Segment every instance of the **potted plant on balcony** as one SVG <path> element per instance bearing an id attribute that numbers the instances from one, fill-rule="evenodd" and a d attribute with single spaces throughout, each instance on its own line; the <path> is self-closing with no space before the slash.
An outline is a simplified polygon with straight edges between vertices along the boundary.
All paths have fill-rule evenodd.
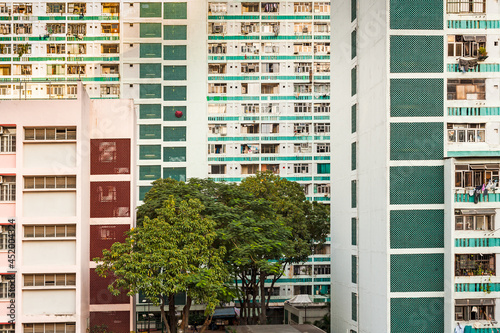
<path id="1" fill-rule="evenodd" d="M 480 47 L 478 50 L 478 61 L 483 61 L 488 58 L 487 52 L 485 48 L 484 47 Z"/>

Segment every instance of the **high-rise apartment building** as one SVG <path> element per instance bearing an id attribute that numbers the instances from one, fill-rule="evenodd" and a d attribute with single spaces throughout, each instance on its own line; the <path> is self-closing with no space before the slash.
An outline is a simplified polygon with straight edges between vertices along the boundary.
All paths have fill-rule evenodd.
<path id="1" fill-rule="evenodd" d="M 104 279 L 97 276 L 93 259 L 101 255 L 104 248 L 109 248 L 113 242 L 124 240 L 124 232 L 133 226 L 133 214 L 135 206 L 133 180 L 135 169 L 133 162 L 135 126 L 134 106 L 132 100 L 90 100 L 80 83 L 75 99 L 53 100 L 22 100 L 0 101 L 0 225 L 0 332 L 59 332 L 63 333 L 85 332 L 95 326 L 107 325 L 108 329 L 117 332 L 130 332 L 134 324 L 133 298 L 126 295 L 115 297 L 107 289 L 110 279 Z"/>
<path id="2" fill-rule="evenodd" d="M 337 1 L 332 11 L 333 53 L 332 69 L 333 129 L 332 148 L 334 176 L 331 185 L 337 190 L 332 193 L 332 241 L 335 245 L 332 257 L 332 332 L 453 332 L 458 324 L 470 332 L 489 332 L 499 327 L 500 309 L 498 288 L 500 281 L 496 260 L 500 253 L 497 214 L 500 210 L 498 187 L 500 164 L 498 153 L 500 143 L 498 118 L 500 101 L 499 46 L 500 6 L 495 0 L 363 1 Z"/>
<path id="3" fill-rule="evenodd" d="M 78 92 L 77 82 L 81 80 L 91 99 L 133 98 L 137 108 L 136 178 L 138 190 L 134 200 L 139 204 L 154 179 L 171 177 L 180 180 L 196 177 L 236 182 L 259 171 L 268 171 L 301 183 L 308 199 L 330 204 L 330 0 L 310 0 L 238 1 L 234 0 L 94 1 L 33 1 L 28 2 L 0 1 L 0 99 L 36 99 L 74 98 Z M 325 247 L 317 251 L 312 261 L 287 269 L 287 275 L 272 292 L 277 304 L 297 294 L 307 293 L 323 300 L 328 299 L 330 291 L 329 240 Z"/>

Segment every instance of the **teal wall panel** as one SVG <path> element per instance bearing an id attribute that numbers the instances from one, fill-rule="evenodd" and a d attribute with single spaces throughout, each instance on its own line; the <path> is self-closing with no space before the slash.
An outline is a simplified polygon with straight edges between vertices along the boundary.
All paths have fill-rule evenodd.
<path id="1" fill-rule="evenodd" d="M 139 180 L 146 180 L 153 181 L 159 178 L 161 178 L 161 166 L 151 166 L 147 165 L 149 166 L 139 166 Z"/>
<path id="2" fill-rule="evenodd" d="M 161 44 L 159 43 L 141 43 L 140 46 L 140 58 L 161 58 Z"/>
<path id="3" fill-rule="evenodd" d="M 140 37 L 143 38 L 161 38 L 161 23 L 140 23 Z"/>
<path id="4" fill-rule="evenodd" d="M 164 28 L 164 40 L 187 40 L 187 26 L 185 25 L 165 25 Z"/>
<path id="5" fill-rule="evenodd" d="M 187 76 L 187 66 L 164 66 L 163 71 L 163 79 L 166 80 L 186 80 Z"/>
<path id="6" fill-rule="evenodd" d="M 399 166 L 390 168 L 390 204 L 444 204 L 444 170 L 443 166 Z"/>
<path id="7" fill-rule="evenodd" d="M 166 121 L 183 121 L 187 120 L 187 107 L 185 106 L 164 106 L 163 111 L 164 111 L 163 116 L 163 120 Z M 180 117 L 176 117 L 175 115 L 176 111 L 180 111 L 182 112 L 182 116 Z"/>
<path id="8" fill-rule="evenodd" d="M 390 156 L 391 160 L 439 160 L 443 158 L 444 150 L 443 134 L 444 128 L 442 122 L 424 123 L 421 122 L 417 123 L 390 123 Z"/>
<path id="9" fill-rule="evenodd" d="M 139 159 L 142 160 L 152 160 L 161 159 L 161 146 L 159 145 L 140 145 L 139 148 Z"/>
<path id="10" fill-rule="evenodd" d="M 185 86 L 164 86 L 164 100 L 167 101 L 185 101 L 187 98 L 187 87 Z"/>
<path id="11" fill-rule="evenodd" d="M 185 162 L 186 160 L 186 147 L 164 147 L 163 150 L 163 161 L 166 162 Z"/>
<path id="12" fill-rule="evenodd" d="M 444 36 L 422 36 L 411 35 L 407 36 L 397 35 L 390 36 L 390 65 L 391 73 L 442 73 L 444 70 Z"/>
<path id="13" fill-rule="evenodd" d="M 161 78 L 161 64 L 142 63 L 141 65 L 140 63 L 140 78 Z"/>
<path id="14" fill-rule="evenodd" d="M 139 135 L 140 139 L 161 139 L 161 125 L 139 125 Z"/>
<path id="15" fill-rule="evenodd" d="M 171 3 L 164 3 L 164 13 L 163 18 L 166 19 L 187 19 L 187 3 L 185 2 L 175 2 Z"/>
<path id="16" fill-rule="evenodd" d="M 143 99 L 161 98 L 161 84 L 140 84 L 140 98 Z"/>
<path id="17" fill-rule="evenodd" d="M 186 127 L 164 127 L 163 131 L 164 133 L 164 141 L 186 141 Z"/>
<path id="18" fill-rule="evenodd" d="M 139 106 L 139 118 L 142 119 L 160 119 L 161 117 L 161 104 L 142 104 L 140 105 Z"/>
<path id="19" fill-rule="evenodd" d="M 186 181 L 186 168 L 184 167 L 171 167 L 167 168 L 163 168 L 163 178 L 170 178 L 174 179 L 178 181 Z"/>
<path id="20" fill-rule="evenodd" d="M 147 2 L 144 2 L 140 3 L 140 17 L 161 17 L 161 3 Z"/>
<path id="21" fill-rule="evenodd" d="M 440 253 L 421 253 L 417 254 L 394 254 L 390 256 L 391 265 L 390 278 L 391 292 L 435 292 L 444 291 L 444 254 Z"/>
<path id="22" fill-rule="evenodd" d="M 165 45 L 164 48 L 164 60 L 186 60 L 187 58 L 187 49 L 186 45 Z"/>
<path id="23" fill-rule="evenodd" d="M 443 79 L 391 79 L 390 83 L 391 103 L 391 117 L 430 117 L 435 116 L 442 117 L 444 114 L 444 83 Z"/>
<path id="24" fill-rule="evenodd" d="M 390 245 L 392 249 L 413 248 L 444 248 L 444 210 L 392 210 L 390 213 Z"/>
<path id="25" fill-rule="evenodd" d="M 445 332 L 444 323 L 444 310 L 445 306 L 444 302 L 444 298 L 439 297 L 425 298 L 415 298 L 392 298 L 390 302 L 390 326 L 391 324 L 390 333 L 441 333 Z"/>
<path id="26" fill-rule="evenodd" d="M 140 186 L 139 189 L 139 200 L 144 200 L 144 198 L 147 192 L 149 192 L 149 190 L 153 187 L 151 186 Z"/>
<path id="27" fill-rule="evenodd" d="M 390 0 L 390 25 L 391 29 L 403 29 L 442 30 L 444 25 L 443 14 L 443 0 L 414 0 L 408 1 L 394 0 Z"/>

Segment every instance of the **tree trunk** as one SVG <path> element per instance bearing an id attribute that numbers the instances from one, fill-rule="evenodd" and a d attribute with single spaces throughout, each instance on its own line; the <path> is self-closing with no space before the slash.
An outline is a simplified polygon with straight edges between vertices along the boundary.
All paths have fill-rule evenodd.
<path id="1" fill-rule="evenodd" d="M 169 311 L 170 327 L 171 333 L 176 333 L 176 323 L 175 304 L 175 296 L 176 295 L 173 294 L 169 295 Z"/>
<path id="2" fill-rule="evenodd" d="M 260 288 L 260 313 L 259 320 L 261 325 L 266 325 L 267 321 L 266 307 L 266 303 L 265 286 L 264 288 L 265 282 L 265 275 L 262 271 L 260 274 L 259 280 Z"/>
<path id="3" fill-rule="evenodd" d="M 182 317 L 181 328 L 184 333 L 185 333 L 189 323 L 189 317 L 190 309 L 192 302 L 192 300 L 190 296 L 187 296 L 186 303 L 182 311 Z"/>
<path id="4" fill-rule="evenodd" d="M 162 296 L 162 301 L 160 305 L 161 316 L 163 323 L 164 323 L 167 330 L 167 333 L 172 333 L 170 329 L 168 321 L 165 313 L 164 304 L 164 299 Z"/>
<path id="5" fill-rule="evenodd" d="M 204 323 L 200 329 L 200 333 L 204 333 L 206 331 L 212 320 L 212 316 L 214 315 L 209 315 L 211 316 L 207 317 Z"/>

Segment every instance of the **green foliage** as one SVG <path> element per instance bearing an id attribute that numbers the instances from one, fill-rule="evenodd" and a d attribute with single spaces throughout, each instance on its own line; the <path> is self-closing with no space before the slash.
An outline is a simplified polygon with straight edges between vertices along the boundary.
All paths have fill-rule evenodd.
<path id="1" fill-rule="evenodd" d="M 206 312 L 211 314 L 220 300 L 219 296 L 224 294 L 224 282 L 229 278 L 222 259 L 225 253 L 225 247 L 214 248 L 213 244 L 216 237 L 215 229 L 215 222 L 211 218 L 199 216 L 203 206 L 199 200 L 193 199 L 187 201 L 176 201 L 173 196 L 169 196 L 162 206 L 156 210 L 156 217 L 152 219 L 145 217 L 142 226 L 130 231 L 124 243 L 114 243 L 110 250 L 103 250 L 103 257 L 93 259 L 99 264 L 96 269 L 99 275 L 105 277 L 112 273 L 116 278 L 108 288 L 114 295 L 118 295 L 122 290 L 127 291 L 128 295 L 134 295 L 140 291 L 156 305 L 161 305 L 164 295 L 171 295 L 184 292 L 196 302 L 207 304 Z"/>
<path id="2" fill-rule="evenodd" d="M 108 330 L 108 326 L 104 324 L 102 325 L 94 325 L 94 326 L 90 328 L 90 332 L 88 333 L 114 333 L 109 331 Z"/>
<path id="3" fill-rule="evenodd" d="M 317 327 L 323 330 L 328 333 L 330 333 L 330 314 L 325 314 L 321 320 L 314 321 L 314 325 Z"/>

